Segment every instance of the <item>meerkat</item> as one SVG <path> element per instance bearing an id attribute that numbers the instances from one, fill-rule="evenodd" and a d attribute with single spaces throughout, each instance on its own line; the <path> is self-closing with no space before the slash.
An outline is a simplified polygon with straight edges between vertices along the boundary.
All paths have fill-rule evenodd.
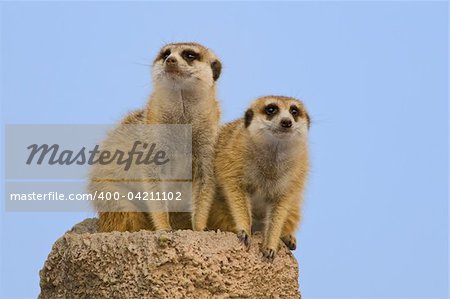
<path id="1" fill-rule="evenodd" d="M 210 182 L 213 178 L 213 164 L 214 146 L 218 133 L 220 114 L 219 104 L 216 95 L 216 83 L 221 73 L 222 64 L 215 54 L 209 49 L 197 43 L 172 43 L 166 45 L 160 50 L 153 63 L 152 70 L 153 91 L 145 108 L 131 113 L 125 117 L 117 128 L 132 124 L 191 124 L 192 131 L 192 213 L 169 213 L 164 210 L 146 213 L 142 212 L 130 212 L 129 202 L 111 204 L 122 205 L 114 208 L 114 212 L 102 212 L 101 208 L 104 203 L 93 203 L 99 212 L 99 228 L 101 232 L 118 231 L 137 231 L 142 229 L 159 230 L 169 230 L 179 228 L 201 230 L 206 229 L 208 216 L 214 190 L 214 185 Z M 120 189 L 124 187 L 101 179 L 121 171 L 120 166 L 114 165 L 109 165 L 100 169 L 94 166 L 91 172 L 91 177 L 89 189 L 92 193 L 96 191 L 129 191 Z M 127 138 L 126 134 L 116 134 L 112 131 L 108 136 L 103 144 L 107 147 L 119 147 Z M 126 174 L 127 178 L 134 179 L 133 174 Z"/>
<path id="2" fill-rule="evenodd" d="M 302 199 L 309 168 L 308 151 L 308 134 L 310 123 L 310 118 L 302 102 L 294 98 L 281 96 L 265 96 L 254 101 L 243 118 L 227 124 L 220 131 L 216 149 L 214 164 L 216 180 L 216 194 L 208 222 L 209 228 L 236 232 L 240 241 L 249 247 L 251 232 L 262 231 L 264 236 L 263 256 L 272 261 L 279 248 L 280 239 L 293 251 L 296 247 L 295 233 L 300 220 Z"/>

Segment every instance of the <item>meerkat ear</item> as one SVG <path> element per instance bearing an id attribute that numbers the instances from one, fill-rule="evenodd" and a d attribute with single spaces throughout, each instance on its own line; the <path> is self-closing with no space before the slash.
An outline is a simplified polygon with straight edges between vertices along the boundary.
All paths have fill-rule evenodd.
<path id="1" fill-rule="evenodd" d="M 254 114 L 254 112 L 250 109 L 248 109 L 245 114 L 244 121 L 244 122 L 246 129 L 250 124 L 253 118 Z"/>
<path id="2" fill-rule="evenodd" d="M 311 120 L 309 114 L 307 113 L 305 113 L 305 118 L 306 116 L 308 131 L 310 128 Z"/>
<path id="3" fill-rule="evenodd" d="M 219 78 L 221 73 L 222 65 L 220 61 L 216 59 L 211 63 L 211 67 L 213 75 L 213 78 L 215 82 L 218 78 Z"/>

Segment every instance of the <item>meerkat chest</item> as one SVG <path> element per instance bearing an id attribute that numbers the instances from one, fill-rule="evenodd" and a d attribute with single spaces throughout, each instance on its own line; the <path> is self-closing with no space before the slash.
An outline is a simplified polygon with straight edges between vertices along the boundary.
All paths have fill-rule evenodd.
<path id="1" fill-rule="evenodd" d="M 265 197 L 261 192 L 257 191 L 250 196 L 252 213 L 252 232 L 261 231 L 263 231 L 264 227 L 264 221 L 267 214 L 269 205 L 268 204 Z"/>
<path id="2" fill-rule="evenodd" d="M 251 203 L 253 223 L 252 230 L 257 231 L 262 230 L 265 218 L 269 209 L 289 187 L 291 181 L 289 171 L 282 171 L 277 168 L 273 168 L 269 174 L 268 169 L 262 169 L 259 167 L 252 167 L 248 169 L 244 180 L 247 182 L 247 189 Z"/>
<path id="3" fill-rule="evenodd" d="M 253 195 L 258 199 L 262 199 L 266 201 L 271 201 L 277 198 L 281 194 L 288 188 L 291 181 L 292 176 L 289 170 L 279 166 L 275 167 L 266 167 L 263 165 L 254 162 L 254 165 L 250 166 L 247 170 L 245 177 L 245 179 L 248 185 L 248 190 L 253 197 Z"/>
<path id="4" fill-rule="evenodd" d="M 248 181 L 251 186 L 248 188 L 249 192 L 250 204 L 252 211 L 252 231 L 263 231 L 266 217 L 269 210 L 272 206 L 287 189 L 290 181 L 288 175 L 281 175 L 277 178 L 251 175 Z"/>

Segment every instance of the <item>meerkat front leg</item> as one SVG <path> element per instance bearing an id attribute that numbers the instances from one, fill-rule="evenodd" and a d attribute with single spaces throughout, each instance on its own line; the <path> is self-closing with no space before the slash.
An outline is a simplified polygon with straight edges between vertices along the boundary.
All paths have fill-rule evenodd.
<path id="1" fill-rule="evenodd" d="M 192 215 L 192 222 L 193 230 L 200 231 L 206 230 L 207 228 L 208 217 L 213 200 L 215 184 L 214 183 L 213 157 L 214 153 L 214 148 L 212 145 L 208 146 L 205 145 L 200 152 L 199 156 L 203 159 L 199 162 L 197 174 L 194 178 L 194 193 Z"/>
<path id="2" fill-rule="evenodd" d="M 214 173 L 214 162 L 215 144 L 217 140 L 218 131 L 215 125 L 203 129 L 201 134 L 196 134 L 193 143 L 197 151 L 194 159 L 196 163 L 195 168 L 194 187 L 196 187 L 193 200 L 192 221 L 193 230 L 202 231 L 207 229 L 208 218 L 213 200 L 215 188 Z M 208 120 L 208 123 L 214 123 L 216 122 Z"/>
<path id="3" fill-rule="evenodd" d="M 150 200 L 142 201 L 147 205 L 146 209 L 153 225 L 153 230 L 162 230 L 169 231 L 173 229 L 170 224 L 169 211 L 166 201 L 160 200 L 159 196 L 160 192 L 163 193 L 167 192 L 168 184 L 163 181 L 161 182 L 142 182 L 142 185 L 140 186 L 140 190 L 146 190 L 142 193 L 150 196 L 146 198 Z M 163 178 L 162 174 L 169 170 L 162 168 L 157 170 L 155 173 L 151 172 L 151 177 Z M 146 172 L 139 174 L 143 179 L 146 175 Z"/>
<path id="4" fill-rule="evenodd" d="M 236 231 L 239 240 L 248 248 L 250 247 L 251 235 L 251 211 L 249 198 L 238 182 L 228 182 L 227 185 L 223 185 L 223 189 L 228 205 L 230 212 L 235 223 Z"/>
<path id="5" fill-rule="evenodd" d="M 193 230 L 199 231 L 203 231 L 207 229 L 207 225 L 210 209 L 213 201 L 214 191 L 214 184 L 213 175 L 212 171 L 206 175 L 204 179 L 199 185 L 198 190 L 193 200 L 194 204 L 192 214 L 192 222 Z"/>
<path id="6" fill-rule="evenodd" d="M 172 230 L 169 219 L 169 213 L 167 212 L 151 212 L 150 215 L 152 222 L 153 225 L 155 230 L 164 230 L 168 231 Z"/>
<path id="7" fill-rule="evenodd" d="M 283 228 L 282 232 L 281 239 L 287 247 L 291 250 L 295 250 L 297 246 L 296 243 L 295 233 L 297 228 L 300 221 L 300 215 L 299 206 L 295 206 L 297 207 L 291 209 L 289 213 Z"/>
<path id="8" fill-rule="evenodd" d="M 269 213 L 266 225 L 263 247 L 263 256 L 269 260 L 273 260 L 278 250 L 283 228 L 285 224 L 289 214 L 289 206 L 290 200 L 287 198 L 281 198 L 279 201 L 273 204 Z"/>

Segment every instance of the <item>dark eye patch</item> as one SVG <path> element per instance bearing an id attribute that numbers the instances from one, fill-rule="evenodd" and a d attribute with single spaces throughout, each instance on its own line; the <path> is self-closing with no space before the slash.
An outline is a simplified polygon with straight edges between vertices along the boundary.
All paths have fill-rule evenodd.
<path id="1" fill-rule="evenodd" d="M 171 53 L 171 50 L 169 49 L 167 49 L 165 50 L 160 53 L 159 59 L 165 60 Z"/>
<path id="2" fill-rule="evenodd" d="M 268 121 L 269 120 L 271 119 L 278 113 L 279 109 L 277 105 L 275 104 L 269 104 L 264 108 L 264 112 L 267 116 Z"/>
<path id="3" fill-rule="evenodd" d="M 291 105 L 289 110 L 295 121 L 297 121 L 299 117 L 302 117 L 302 110 L 300 109 L 295 105 Z"/>
<path id="4" fill-rule="evenodd" d="M 181 55 L 185 61 L 186 60 L 188 63 L 196 60 L 200 60 L 200 54 L 192 50 L 184 50 Z"/>

